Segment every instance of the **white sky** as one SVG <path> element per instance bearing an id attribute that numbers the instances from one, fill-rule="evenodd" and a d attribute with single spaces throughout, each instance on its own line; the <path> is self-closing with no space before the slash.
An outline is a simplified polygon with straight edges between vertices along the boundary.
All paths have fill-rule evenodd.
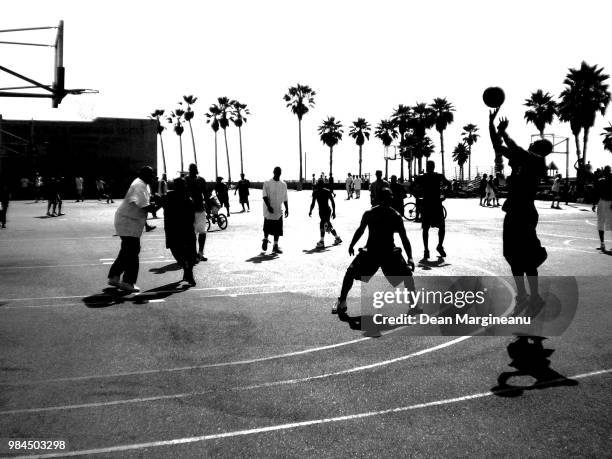
<path id="1" fill-rule="evenodd" d="M 0 29 L 53 25 L 65 19 L 65 62 L 68 88 L 96 88 L 101 94 L 67 97 L 57 110 L 51 108 L 50 99 L 0 99 L 0 112 L 5 118 L 84 119 L 98 116 L 119 117 L 145 117 L 156 108 L 172 109 L 185 93 L 197 95 L 194 124 L 200 167 L 206 177 L 213 176 L 213 134 L 202 115 L 219 95 L 238 99 L 248 105 L 252 114 L 243 130 L 246 173 L 253 179 L 268 178 L 274 165 L 282 166 L 284 179 L 298 178 L 297 121 L 281 98 L 291 84 L 307 84 L 317 91 L 316 106 L 303 120 L 303 146 L 308 155 L 307 174 L 328 172 L 329 150 L 319 141 L 315 128 L 330 114 L 345 124 L 345 137 L 334 153 L 334 175 L 339 178 L 357 170 L 357 148 L 348 134 L 348 124 L 361 115 L 374 126 L 400 103 L 431 102 L 434 97 L 446 97 L 456 106 L 455 121 L 445 132 L 447 176 L 455 175 L 450 153 L 460 140 L 461 127 L 470 122 L 479 125 L 482 136 L 473 149 L 473 166 L 492 167 L 493 157 L 487 131 L 487 109 L 480 98 L 485 87 L 499 84 L 507 94 L 501 114 L 510 117 L 509 133 L 525 147 L 536 128 L 525 125 L 523 100 L 540 87 L 558 97 L 568 67 L 579 67 L 582 60 L 605 67 L 607 74 L 612 72 L 609 25 L 612 3 L 600 0 L 564 1 L 346 1 L 342 0 L 280 1 L 261 0 L 205 1 L 18 1 L 7 2 L 0 17 Z M 0 45 L 0 64 L 48 83 L 52 80 L 52 49 Z M 587 158 L 595 166 L 612 162 L 610 155 L 602 149 L 600 133 L 608 121 L 599 115 L 591 132 Z M 384 166 L 382 144 L 374 138 L 364 146 L 364 173 Z M 166 130 L 165 141 L 169 173 L 179 170 L 178 139 L 174 133 Z M 239 160 L 237 129 L 227 130 L 233 178 L 238 178 Z M 0 35 L 0 40 L 51 42 L 54 32 Z M 193 159 L 188 129 L 183 136 L 186 164 Z M 548 131 L 572 137 L 568 125 L 555 123 Z M 220 174 L 227 177 L 223 142 L 220 135 Z M 1 86 L 20 85 L 19 80 L 0 74 Z M 563 170 L 565 162 L 563 156 L 550 156 Z M 439 151 L 437 131 L 429 132 Z M 390 174 L 399 170 L 399 160 L 390 166 Z M 576 153 L 570 138 L 571 165 Z M 612 107 L 605 118 L 612 121 Z M 432 157 L 439 163 L 439 153 Z"/>

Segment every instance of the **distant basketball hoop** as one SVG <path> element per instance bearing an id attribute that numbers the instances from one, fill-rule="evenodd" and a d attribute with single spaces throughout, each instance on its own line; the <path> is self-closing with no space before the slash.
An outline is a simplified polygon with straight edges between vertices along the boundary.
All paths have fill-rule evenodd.
<path id="1" fill-rule="evenodd" d="M 384 159 L 387 160 L 394 160 L 398 159 L 399 154 L 398 151 L 398 147 L 393 145 L 384 148 Z"/>
<path id="2" fill-rule="evenodd" d="M 53 108 L 57 108 L 66 95 L 75 95 L 87 93 L 96 93 L 99 91 L 88 89 L 65 89 L 65 68 L 63 64 L 64 22 L 61 20 L 58 26 L 51 26 L 0 30 L 0 33 L 36 31 L 41 30 L 56 29 L 57 31 L 54 44 L 38 43 L 11 41 L 0 41 L 0 44 L 25 46 L 46 47 L 54 49 L 54 58 L 53 81 L 51 85 L 44 84 L 23 75 L 13 70 L 0 65 L 0 70 L 26 82 L 31 84 L 26 86 L 16 86 L 0 88 L 0 97 L 37 98 L 51 98 Z M 24 90 L 31 90 L 33 89 L 41 89 L 47 92 L 21 92 Z"/>

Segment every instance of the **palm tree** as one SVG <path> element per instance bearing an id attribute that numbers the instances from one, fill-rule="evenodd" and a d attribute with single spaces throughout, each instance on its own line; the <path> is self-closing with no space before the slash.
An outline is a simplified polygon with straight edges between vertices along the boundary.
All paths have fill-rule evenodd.
<path id="1" fill-rule="evenodd" d="M 530 98 L 525 100 L 524 105 L 529 108 L 524 115 L 525 120 L 534 124 L 537 130 L 539 131 L 541 138 L 544 138 L 544 130 L 547 124 L 551 124 L 555 115 L 557 114 L 557 105 L 550 94 L 548 92 L 544 93 L 540 88 L 536 92 L 532 93 Z"/>
<path id="2" fill-rule="evenodd" d="M 173 111 L 167 119 L 169 123 L 173 124 L 174 131 L 179 138 L 180 154 L 181 168 L 181 172 L 185 171 L 184 170 L 183 152 L 182 141 L 182 135 L 184 131 L 183 125 L 185 112 L 182 108 L 178 108 Z"/>
<path id="3" fill-rule="evenodd" d="M 183 100 L 187 106 L 185 113 L 185 120 L 188 122 L 190 130 L 192 140 L 192 144 L 194 157 L 194 162 L 197 167 L 197 158 L 195 142 L 191 121 L 194 117 L 194 113 L 190 107 L 197 101 L 197 97 L 190 95 L 183 96 Z"/>
<path id="4" fill-rule="evenodd" d="M 209 111 L 205 115 L 207 118 L 207 123 L 210 124 L 214 132 L 215 157 L 215 177 L 219 177 L 218 170 L 218 153 L 217 134 L 220 127 L 219 119 L 221 112 L 220 107 L 216 104 L 214 104 L 209 107 Z"/>
<path id="5" fill-rule="evenodd" d="M 376 126 L 374 136 L 380 140 L 383 144 L 386 152 L 393 141 L 395 139 L 398 137 L 398 133 L 396 129 L 396 122 L 392 119 L 384 119 L 379 122 L 380 123 Z M 388 176 L 388 162 L 387 155 L 385 155 L 385 176 Z"/>
<path id="6" fill-rule="evenodd" d="M 330 167 L 329 178 L 333 177 L 333 148 L 342 138 L 343 132 L 341 123 L 335 120 L 335 117 L 328 117 L 328 120 L 323 120 L 318 129 L 321 141 L 330 148 Z"/>
<path id="7" fill-rule="evenodd" d="M 370 133 L 371 127 L 369 123 L 363 118 L 358 118 L 353 124 L 349 131 L 349 135 L 354 139 L 356 143 L 359 148 L 359 158 L 358 175 L 361 176 L 362 174 L 362 148 L 366 140 L 369 140 Z"/>
<path id="8" fill-rule="evenodd" d="M 225 143 L 226 155 L 228 174 L 228 185 L 231 184 L 231 171 L 229 153 L 228 145 L 227 140 L 227 128 L 229 125 L 229 119 L 230 113 L 232 106 L 233 101 L 226 97 L 218 97 L 219 117 L 219 126 L 223 129 L 224 133 L 224 139 Z"/>
<path id="9" fill-rule="evenodd" d="M 454 117 L 453 113 L 455 110 L 452 104 L 445 99 L 447 98 L 435 98 L 433 102 L 430 106 L 430 108 L 433 112 L 435 127 L 440 136 L 441 155 L 442 175 L 445 175 L 444 141 L 443 131 L 454 121 Z"/>
<path id="10" fill-rule="evenodd" d="M 410 107 L 400 104 L 394 111 L 392 115 L 392 119 L 399 135 L 400 141 L 400 148 L 402 148 L 406 134 L 411 125 L 412 117 L 412 111 Z M 403 155 L 400 155 L 400 178 L 403 179 Z"/>
<path id="11" fill-rule="evenodd" d="M 424 103 L 417 103 L 412 109 L 413 115 L 412 122 L 413 130 L 419 144 L 426 136 L 426 131 L 434 126 L 435 122 L 435 112 Z M 418 165 L 419 169 L 422 169 L 422 155 L 417 157 L 418 159 Z"/>
<path id="12" fill-rule="evenodd" d="M 608 123 L 611 125 L 609 127 L 605 127 L 603 133 L 602 131 L 601 135 L 604 136 L 603 143 L 604 149 L 612 153 L 612 123 Z"/>
<path id="13" fill-rule="evenodd" d="M 302 139 L 301 122 L 304 115 L 308 113 L 310 109 L 314 107 L 314 97 L 317 93 L 306 85 L 298 84 L 289 88 L 287 94 L 284 95 L 283 99 L 291 109 L 292 113 L 296 115 L 298 119 L 299 154 L 299 160 L 300 164 L 299 173 L 299 182 L 303 183 Z"/>
<path id="14" fill-rule="evenodd" d="M 165 128 L 161 123 L 161 118 L 164 114 L 165 110 L 161 109 L 156 109 L 150 116 L 151 118 L 156 120 L 157 124 L 156 129 L 160 139 L 161 148 L 162 154 L 162 158 L 164 174 L 168 173 L 167 172 L 165 154 L 162 134 Z"/>
<path id="15" fill-rule="evenodd" d="M 238 128 L 239 134 L 240 156 L 241 174 L 245 173 L 244 172 L 243 165 L 243 152 L 242 145 L 241 128 L 247 120 L 246 115 L 250 115 L 250 112 L 246 104 L 243 104 L 236 100 L 232 101 L 232 106 L 231 119 L 234 124 Z"/>
<path id="16" fill-rule="evenodd" d="M 478 141 L 479 135 L 477 132 L 479 127 L 471 123 L 463 127 L 462 137 L 467 146 L 468 150 L 468 180 L 471 180 L 471 163 L 472 145 Z"/>
<path id="17" fill-rule="evenodd" d="M 457 162 L 460 168 L 460 180 L 464 180 L 464 164 L 468 159 L 470 154 L 464 142 L 460 142 L 455 148 L 452 155 L 453 159 Z"/>
<path id="18" fill-rule="evenodd" d="M 605 81 L 610 77 L 603 73 L 604 68 L 598 68 L 597 65 L 590 66 L 583 60 L 580 69 L 570 69 L 564 81 L 566 87 L 561 94 L 561 101 L 559 105 L 559 116 L 562 121 L 570 122 L 570 127 L 575 138 L 577 157 L 582 160 L 582 165 L 586 164 L 586 156 L 589 131 L 593 126 L 598 111 L 604 116 L 611 99 L 611 94 Z M 580 155 L 580 149 L 578 137 L 581 128 L 584 129 L 582 155 Z"/>

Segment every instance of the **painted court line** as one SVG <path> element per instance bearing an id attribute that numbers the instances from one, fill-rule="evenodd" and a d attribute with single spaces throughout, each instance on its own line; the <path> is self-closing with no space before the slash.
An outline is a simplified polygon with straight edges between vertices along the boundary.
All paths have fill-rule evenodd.
<path id="1" fill-rule="evenodd" d="M 190 288 L 189 291 L 209 291 L 207 290 L 225 291 L 233 289 L 250 288 L 269 286 L 305 285 L 312 283 L 307 282 L 288 282 L 281 284 L 275 283 L 253 284 L 249 284 L 224 287 L 212 287 Z M 8 302 L 9 301 L 26 301 L 49 300 L 58 300 L 65 299 L 82 298 L 90 296 L 91 292 L 79 295 L 56 296 L 48 297 L 35 297 L 13 298 L 0 298 L 0 301 Z M 172 293 L 173 290 L 169 291 L 156 291 L 156 293 Z"/>
<path id="2" fill-rule="evenodd" d="M 399 362 L 415 357 L 427 354 L 453 345 L 466 340 L 472 336 L 463 336 L 450 341 L 402 356 L 396 358 L 334 372 L 326 373 L 314 376 L 275 381 L 253 385 L 245 386 L 241 386 L 225 389 L 228 391 L 243 391 L 287 385 L 303 383 L 345 375 L 390 365 Z M 35 408 L 0 411 L 0 415 L 6 415 L 45 412 L 70 410 L 74 409 L 95 408 L 118 405 L 140 403 L 173 399 L 180 399 L 202 395 L 213 392 L 212 390 L 157 396 L 103 402 Z"/>
<path id="3" fill-rule="evenodd" d="M 113 453 L 165 446 L 172 446 L 251 435 L 288 430 L 332 423 L 350 421 L 421 409 L 470 401 L 489 397 L 505 391 L 501 390 L 496 392 L 490 391 L 477 393 L 451 398 L 375 411 L 356 413 L 348 415 L 310 420 L 276 425 L 197 436 L 180 438 L 142 443 L 137 443 L 107 447 L 30 456 L 19 456 L 23 458 L 49 458 Z M 611 373 L 612 369 L 606 369 L 570 376 L 569 379 L 581 379 Z"/>
<path id="4" fill-rule="evenodd" d="M 81 267 L 98 266 L 112 264 L 112 261 L 103 261 L 105 262 L 82 264 L 73 264 L 51 265 L 41 265 L 19 266 L 10 266 L 0 267 L 0 270 L 32 269 L 53 268 L 60 268 Z M 174 262 L 174 259 L 142 259 L 138 261 L 142 264 L 146 264 L 164 262 Z"/>

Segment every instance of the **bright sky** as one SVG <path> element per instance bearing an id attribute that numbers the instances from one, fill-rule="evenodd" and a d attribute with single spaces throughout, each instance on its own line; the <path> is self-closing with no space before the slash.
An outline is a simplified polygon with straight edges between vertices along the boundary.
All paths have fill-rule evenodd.
<path id="1" fill-rule="evenodd" d="M 100 95 L 68 96 L 56 110 L 47 99 L 0 99 L 0 112 L 5 118 L 44 119 L 87 119 L 95 117 L 147 117 L 155 108 L 173 109 L 184 94 L 196 94 L 194 127 L 199 162 L 206 178 L 213 175 L 214 140 L 212 130 L 205 123 L 203 114 L 219 95 L 238 99 L 248 105 L 252 113 L 243 129 L 245 168 L 251 179 L 268 178 L 274 165 L 282 166 L 284 179 L 298 178 L 297 118 L 286 108 L 281 96 L 295 83 L 309 84 L 317 92 L 315 108 L 304 118 L 303 127 L 308 176 L 328 170 L 329 151 L 319 140 L 315 128 L 330 114 L 345 124 L 345 137 L 334 152 L 334 175 L 339 178 L 357 170 L 357 148 L 348 134 L 348 124 L 363 116 L 374 126 L 400 103 L 430 102 L 436 97 L 446 97 L 456 106 L 455 120 L 445 134 L 447 176 L 455 175 L 450 153 L 460 140 L 461 127 L 470 122 L 479 125 L 482 136 L 473 149 L 473 167 L 490 169 L 494 159 L 487 133 L 487 110 L 480 97 L 486 86 L 499 85 L 507 92 L 501 115 L 510 118 L 509 134 L 525 147 L 536 128 L 523 122 L 523 100 L 540 87 L 558 97 L 568 67 L 579 67 L 582 60 L 604 67 L 609 75 L 612 71 L 609 24 L 612 4 L 599 0 L 565 1 L 393 1 L 325 0 L 297 1 L 245 0 L 223 1 L 73 1 L 21 0 L 2 10 L 0 29 L 54 25 L 65 20 L 65 55 L 67 88 L 96 88 Z M 0 64 L 50 84 L 52 78 L 52 49 L 0 45 Z M 600 133 L 612 118 L 612 107 L 605 118 L 599 116 L 591 132 L 587 158 L 595 167 L 612 161 L 611 155 L 603 150 Z M 374 137 L 364 146 L 364 173 L 384 168 L 382 144 Z M 179 170 L 178 138 L 172 131 L 166 131 L 165 138 L 169 175 Z M 0 34 L 0 40 L 52 42 L 53 34 L 49 32 Z M 227 129 L 233 179 L 239 176 L 239 158 L 237 128 Z M 183 136 L 185 163 L 193 161 L 188 128 Z M 223 138 L 219 136 L 220 174 L 227 178 Z M 547 131 L 572 137 L 568 125 L 556 123 Z M 21 85 L 19 80 L 0 74 L 1 86 Z M 564 171 L 565 160 L 560 154 L 549 157 Z M 434 129 L 430 132 L 439 153 L 439 136 Z M 575 161 L 574 141 L 570 139 L 571 165 Z M 390 166 L 390 174 L 399 170 L 399 160 Z M 438 152 L 432 158 L 440 161 Z"/>

